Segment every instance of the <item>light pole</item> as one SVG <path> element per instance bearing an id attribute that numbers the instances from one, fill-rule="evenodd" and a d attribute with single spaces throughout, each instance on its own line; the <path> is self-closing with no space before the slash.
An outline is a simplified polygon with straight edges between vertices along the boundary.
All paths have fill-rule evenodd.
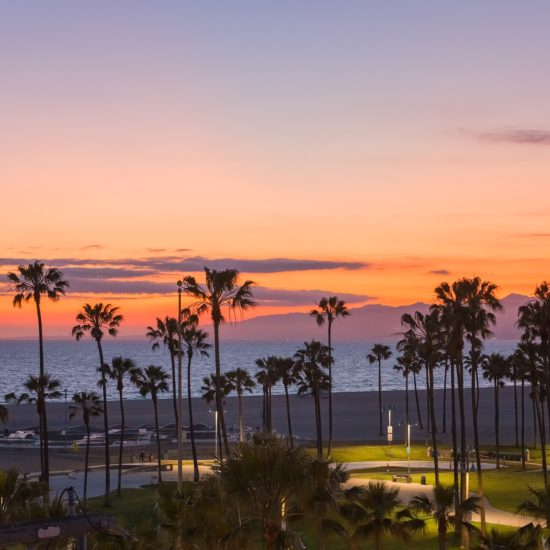
<path id="1" fill-rule="evenodd" d="M 388 447 L 388 455 L 391 456 L 391 444 L 393 440 L 393 434 L 392 417 L 391 419 L 392 411 L 396 409 L 393 405 L 389 405 L 382 408 L 382 412 L 388 411 L 387 439 Z"/>
<path id="2" fill-rule="evenodd" d="M 406 420 L 401 420 L 398 425 L 402 425 L 406 426 L 406 453 L 408 461 L 408 474 L 410 477 L 411 459 L 411 427 L 417 425 L 415 420 L 407 418 Z"/>
<path id="3" fill-rule="evenodd" d="M 182 280 L 177 280 L 178 294 L 178 351 L 178 400 L 177 423 L 177 441 L 178 463 L 178 491 L 181 496 L 183 489 L 183 466 L 182 462 L 183 458 L 182 439 L 182 351 L 182 319 L 181 310 Z"/>

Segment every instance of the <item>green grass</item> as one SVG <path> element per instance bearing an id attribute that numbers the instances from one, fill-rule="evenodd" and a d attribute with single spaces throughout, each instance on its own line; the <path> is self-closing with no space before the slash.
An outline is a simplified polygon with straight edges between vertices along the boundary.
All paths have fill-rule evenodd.
<path id="1" fill-rule="evenodd" d="M 514 466 L 500 471 L 494 470 L 488 470 L 483 473 L 483 479 L 485 495 L 494 507 L 511 512 L 515 512 L 519 504 L 532 497 L 527 490 L 527 485 L 537 488 L 542 486 L 542 472 L 530 470 L 524 471 L 519 467 Z M 392 473 L 406 473 L 407 468 L 391 468 L 391 472 L 387 473 L 385 468 L 371 469 L 352 474 L 365 478 L 391 480 Z M 428 485 L 435 482 L 433 471 L 414 469 L 411 474 L 412 482 L 419 483 L 422 475 L 426 476 Z M 453 473 L 446 471 L 440 473 L 440 482 L 444 484 L 453 484 Z M 475 472 L 470 472 L 470 490 L 477 492 L 477 476 Z"/>
<path id="2" fill-rule="evenodd" d="M 402 445 L 393 445 L 389 447 L 386 445 L 351 445 L 347 446 L 337 446 L 332 449 L 332 459 L 336 462 L 351 462 L 375 460 L 383 460 L 387 461 L 396 460 L 407 460 L 406 448 Z M 421 445 L 416 445 L 411 447 L 411 460 L 429 460 L 425 446 Z"/>
<path id="3" fill-rule="evenodd" d="M 103 497 L 97 497 L 88 499 L 89 512 L 115 515 L 125 527 L 131 529 L 142 523 L 146 519 L 150 519 L 153 514 L 153 508 L 155 504 L 157 496 L 157 490 L 156 486 L 147 486 L 137 489 L 122 489 L 122 497 L 118 497 L 114 491 L 111 496 L 111 507 L 103 507 Z"/>

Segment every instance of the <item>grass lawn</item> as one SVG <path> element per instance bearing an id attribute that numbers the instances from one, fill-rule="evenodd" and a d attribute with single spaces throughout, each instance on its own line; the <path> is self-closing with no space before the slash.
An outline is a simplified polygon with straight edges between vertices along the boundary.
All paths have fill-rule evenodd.
<path id="1" fill-rule="evenodd" d="M 386 445 L 350 445 L 348 446 L 339 446 L 333 447 L 332 454 L 333 461 L 338 462 L 352 462 L 374 460 L 384 460 L 388 461 L 395 460 L 407 460 L 406 448 L 402 445 L 392 445 L 391 448 Z M 411 460 L 429 460 L 425 445 L 416 445 L 411 447 Z"/>
<path id="2" fill-rule="evenodd" d="M 527 485 L 537 488 L 542 487 L 542 473 L 537 471 L 524 471 L 519 467 L 515 465 L 499 471 L 495 470 L 488 470 L 483 473 L 483 480 L 486 497 L 494 507 L 511 512 L 515 512 L 519 504 L 531 497 L 527 489 Z M 373 470 L 364 470 L 354 475 L 367 478 L 388 480 L 392 479 L 392 473 L 387 473 L 385 467 Z M 428 485 L 434 483 L 434 475 L 431 471 L 415 469 L 411 472 L 412 482 L 420 483 L 421 475 L 426 475 Z M 440 482 L 444 484 L 452 484 L 453 480 L 452 472 L 445 471 L 440 473 Z M 477 488 L 477 476 L 475 472 L 470 472 L 470 489 L 475 492 Z M 402 473 L 406 472 L 407 468 L 392 468 L 392 472 Z"/>
<path id="3" fill-rule="evenodd" d="M 111 509 L 102 507 L 103 497 L 88 499 L 89 507 L 91 512 L 112 514 L 116 515 L 125 527 L 132 530 L 148 519 L 154 519 L 153 510 L 155 503 L 157 490 L 155 486 L 146 486 L 139 489 L 124 489 L 122 497 L 117 497 L 113 492 Z M 413 537 L 408 546 L 415 549 L 424 550 L 432 549 L 437 547 L 437 535 L 434 521 L 429 521 L 425 533 L 420 533 Z M 302 533 L 306 548 L 315 548 L 317 544 L 317 539 L 311 527 L 302 520 L 297 520 L 293 525 L 293 529 Z M 383 548 L 389 550 L 398 550 L 407 546 L 402 539 L 387 536 L 383 542 Z M 326 538 L 327 549 L 335 550 L 344 550 L 348 547 L 339 537 L 333 535 Z M 458 549 L 459 545 L 455 539 L 454 534 L 448 534 L 449 549 Z M 513 531 L 513 528 L 498 526 L 500 531 Z M 265 546 L 260 543 L 256 548 L 259 550 Z M 368 547 L 368 541 L 363 546 Z"/>

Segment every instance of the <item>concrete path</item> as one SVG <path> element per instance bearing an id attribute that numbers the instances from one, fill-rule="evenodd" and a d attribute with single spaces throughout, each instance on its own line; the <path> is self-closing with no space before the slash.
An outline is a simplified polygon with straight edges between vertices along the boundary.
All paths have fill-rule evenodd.
<path id="1" fill-rule="evenodd" d="M 405 460 L 381 460 L 377 461 L 363 461 L 344 463 L 344 467 L 349 471 L 367 469 L 382 468 L 387 466 L 390 468 L 394 467 L 405 468 L 409 467 L 409 461 Z M 420 461 L 418 460 L 410 460 L 410 467 L 413 469 L 434 469 L 433 460 Z M 448 460 L 440 460 L 439 465 L 440 470 L 452 470 L 452 462 L 450 465 Z M 493 463 L 482 463 L 482 469 L 495 469 L 496 465 Z"/>

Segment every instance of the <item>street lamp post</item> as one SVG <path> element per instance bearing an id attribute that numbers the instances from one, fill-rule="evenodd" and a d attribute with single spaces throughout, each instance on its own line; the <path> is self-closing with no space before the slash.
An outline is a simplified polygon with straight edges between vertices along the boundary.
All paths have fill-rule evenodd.
<path id="1" fill-rule="evenodd" d="M 388 455 L 391 456 L 391 444 L 393 440 L 393 436 L 392 415 L 392 411 L 396 409 L 393 405 L 389 405 L 382 408 L 382 412 L 388 411 L 387 439 L 388 447 Z"/>
<path id="2" fill-rule="evenodd" d="M 178 375 L 178 399 L 177 422 L 177 440 L 178 462 L 178 492 L 182 495 L 183 487 L 183 466 L 182 462 L 183 458 L 182 439 L 182 351 L 182 319 L 181 308 L 182 282 L 181 280 L 177 281 L 178 291 Z"/>

